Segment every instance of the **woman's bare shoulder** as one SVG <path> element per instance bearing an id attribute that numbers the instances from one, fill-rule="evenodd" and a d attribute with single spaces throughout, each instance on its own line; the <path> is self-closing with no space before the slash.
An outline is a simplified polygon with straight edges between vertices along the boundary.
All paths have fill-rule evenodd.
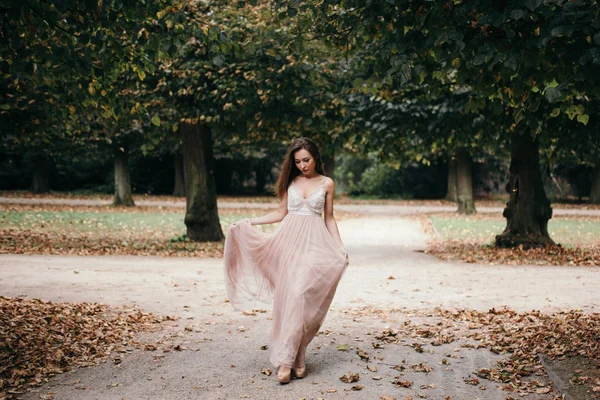
<path id="1" fill-rule="evenodd" d="M 329 178 L 331 177 L 324 176 L 323 183 L 324 187 L 329 190 L 330 189 L 334 189 L 335 185 L 333 179 Z"/>

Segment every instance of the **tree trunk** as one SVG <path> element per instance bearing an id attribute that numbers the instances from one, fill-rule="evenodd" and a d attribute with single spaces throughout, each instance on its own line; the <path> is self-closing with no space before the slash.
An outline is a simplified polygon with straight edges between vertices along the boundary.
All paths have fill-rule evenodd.
<path id="1" fill-rule="evenodd" d="M 38 154 L 33 157 L 33 170 L 31 190 L 34 193 L 45 193 L 49 192 L 49 183 L 48 174 L 50 165 L 50 161 L 48 157 L 44 155 Z"/>
<path id="2" fill-rule="evenodd" d="M 446 200 L 456 202 L 458 201 L 457 192 L 457 182 L 456 161 L 456 157 L 454 153 L 450 157 L 448 164 L 448 182 Z"/>
<path id="3" fill-rule="evenodd" d="M 599 165 L 595 167 L 593 177 L 591 190 L 589 198 L 589 202 L 595 204 L 600 204 L 600 163 Z"/>
<path id="4" fill-rule="evenodd" d="M 539 162 L 539 142 L 537 138 L 533 139 L 527 130 L 522 130 L 512 135 L 510 173 L 509 181 L 505 187 L 510 196 L 507 206 L 504 210 L 503 215 L 507 220 L 507 226 L 501 235 L 496 236 L 496 247 L 514 247 L 522 245 L 526 248 L 543 247 L 554 244 L 548 233 L 547 227 L 548 221 L 552 216 L 552 210 L 543 185 Z"/>
<path id="5" fill-rule="evenodd" d="M 185 194 L 184 169 L 183 166 L 183 156 L 180 152 L 176 152 L 174 156 L 174 185 L 173 196 L 183 197 Z"/>
<path id="6" fill-rule="evenodd" d="M 204 124 L 195 123 L 182 121 L 179 126 L 183 142 L 183 154 L 186 200 L 186 211 L 185 222 L 187 229 L 187 237 L 194 241 L 220 241 L 224 238 L 219 219 L 217 207 L 216 188 L 214 174 L 213 145 L 210 128 Z"/>
<path id="7" fill-rule="evenodd" d="M 335 171 L 335 152 L 332 151 L 327 154 L 323 155 L 322 156 L 322 160 L 324 164 L 325 173 L 328 178 L 334 179 Z"/>
<path id="8" fill-rule="evenodd" d="M 456 158 L 456 184 L 458 208 L 457 212 L 461 214 L 472 214 L 476 212 L 473 196 L 472 169 L 472 158 L 469 152 L 466 148 L 462 148 L 457 151 L 455 158 Z"/>
<path id="9" fill-rule="evenodd" d="M 114 159 L 114 181 L 115 191 L 112 206 L 126 206 L 128 207 L 135 206 L 132 196 L 128 159 L 128 151 L 126 147 L 116 148 Z"/>

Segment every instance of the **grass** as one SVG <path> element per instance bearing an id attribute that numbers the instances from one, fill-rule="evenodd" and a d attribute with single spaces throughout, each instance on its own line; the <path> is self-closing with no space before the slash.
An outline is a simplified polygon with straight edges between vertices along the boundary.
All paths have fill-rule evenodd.
<path id="1" fill-rule="evenodd" d="M 183 239 L 186 229 L 184 222 L 184 211 L 175 209 L 145 208 L 128 209 L 105 207 L 69 207 L 17 205 L 0 206 L 0 254 L 115 255 L 144 255 L 202 257 L 222 257 L 223 242 L 191 242 Z M 241 209 L 226 209 L 219 212 L 223 233 L 236 220 L 255 216 L 255 210 Z"/>
<path id="2" fill-rule="evenodd" d="M 442 216 L 432 215 L 430 218 L 433 225 L 439 234 L 442 240 L 475 240 L 484 243 L 492 243 L 496 235 L 502 233 L 506 225 L 504 218 L 486 218 L 451 216 Z M 550 220 L 548 225 L 549 233 L 555 242 L 570 246 L 588 246 L 600 244 L 600 220 L 598 219 L 581 217 L 576 219 L 570 218 L 554 218 Z"/>
<path id="3" fill-rule="evenodd" d="M 101 212 L 55 211 L 41 211 L 37 212 L 25 211 L 16 212 L 12 211 L 0 211 L 0 229 L 12 228 L 42 231 L 65 231 L 71 234 L 76 233 L 90 233 L 97 232 L 115 234 L 123 233 L 132 234 L 149 234 L 163 236 L 181 235 L 186 230 L 183 219 L 184 213 L 161 212 L 129 213 Z M 220 216 L 221 224 L 224 231 L 236 220 L 253 216 L 249 214 L 230 213 L 221 211 Z"/>

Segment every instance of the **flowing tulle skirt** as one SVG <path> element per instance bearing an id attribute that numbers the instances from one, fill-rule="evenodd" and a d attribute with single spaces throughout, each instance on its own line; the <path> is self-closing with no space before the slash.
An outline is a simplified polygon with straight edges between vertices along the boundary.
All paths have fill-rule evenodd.
<path id="1" fill-rule="evenodd" d="M 251 305 L 256 300 L 273 304 L 273 327 L 269 346 L 271 351 L 270 362 L 275 366 L 292 367 L 299 349 L 307 346 L 317 333 L 325 318 L 340 279 L 348 264 L 345 250 L 337 246 L 326 227 L 323 219 L 317 215 L 309 216 L 288 214 L 273 233 L 267 234 L 245 221 L 232 225 L 228 231 L 225 243 L 225 279 L 228 298 L 234 307 L 243 309 Z"/>

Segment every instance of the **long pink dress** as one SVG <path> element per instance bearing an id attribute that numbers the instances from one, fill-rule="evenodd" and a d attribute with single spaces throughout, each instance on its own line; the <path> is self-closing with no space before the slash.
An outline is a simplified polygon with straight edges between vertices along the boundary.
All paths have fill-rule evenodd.
<path id="1" fill-rule="evenodd" d="M 322 216 L 326 194 L 323 184 L 305 200 L 292 182 L 288 189 L 288 213 L 273 233 L 267 234 L 245 221 L 232 225 L 228 231 L 225 243 L 225 279 L 228 298 L 235 308 L 243 308 L 256 299 L 265 302 L 273 302 L 273 327 L 269 346 L 271 351 L 270 362 L 275 366 L 292 367 L 299 349 L 306 347 L 318 332 L 325 318 L 339 282 L 348 264 L 346 253 L 335 241 L 327 229 Z"/>

